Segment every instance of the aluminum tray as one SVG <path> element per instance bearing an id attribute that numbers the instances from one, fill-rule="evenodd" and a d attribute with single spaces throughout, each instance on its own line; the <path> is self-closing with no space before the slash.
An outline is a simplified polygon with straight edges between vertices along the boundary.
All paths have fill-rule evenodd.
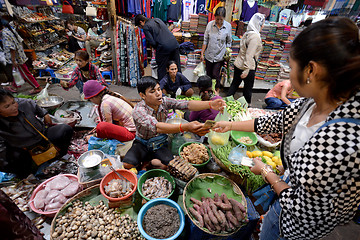
<path id="1" fill-rule="evenodd" d="M 85 101 L 67 101 L 58 109 L 61 109 L 67 111 L 76 111 L 80 113 L 81 117 L 81 121 L 76 124 L 75 127 L 79 127 L 92 128 L 96 127 L 96 121 L 97 115 L 93 110 L 95 105 L 93 103 Z"/>

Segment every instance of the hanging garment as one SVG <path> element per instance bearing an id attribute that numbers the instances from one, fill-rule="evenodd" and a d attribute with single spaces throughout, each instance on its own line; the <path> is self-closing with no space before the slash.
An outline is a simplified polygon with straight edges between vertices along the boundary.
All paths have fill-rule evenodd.
<path id="1" fill-rule="evenodd" d="M 249 1 L 244 1 L 242 10 L 241 17 L 240 19 L 244 21 L 249 21 L 254 14 L 258 12 L 258 6 L 256 0 L 253 6 L 251 8 L 250 6 L 248 2 Z"/>
<path id="2" fill-rule="evenodd" d="M 197 14 L 201 13 L 206 14 L 206 0 L 197 0 L 196 3 L 196 12 Z"/>
<path id="3" fill-rule="evenodd" d="M 294 12 L 295 11 L 293 11 L 289 9 L 285 9 L 281 11 L 279 15 L 279 18 L 278 22 L 284 24 L 284 25 L 288 25 L 289 22 Z"/>
<path id="4" fill-rule="evenodd" d="M 195 3 L 194 0 L 183 0 L 182 5 L 182 19 L 183 21 L 187 21 L 191 20 L 189 18 L 191 14 L 194 14 L 194 7 Z"/>
<path id="5" fill-rule="evenodd" d="M 167 13 L 168 5 L 170 4 L 170 0 L 154 0 L 154 5 L 153 9 L 154 13 L 154 18 L 158 18 L 164 21 L 165 23 L 167 20 Z"/>
<path id="6" fill-rule="evenodd" d="M 179 19 L 181 12 L 181 0 L 170 0 L 170 4 L 168 8 L 167 15 L 167 19 L 172 21 L 177 22 Z"/>
<path id="7" fill-rule="evenodd" d="M 240 20 L 240 18 L 242 11 L 242 0 L 236 0 L 235 5 L 234 3 L 233 16 L 233 21 Z"/>
<path id="8" fill-rule="evenodd" d="M 309 5 L 315 7 L 322 7 L 325 3 L 326 0 L 305 0 L 304 3 L 304 5 Z"/>
<path id="9" fill-rule="evenodd" d="M 269 21 L 273 22 L 277 22 L 278 20 L 279 12 L 281 8 L 278 6 L 273 6 L 271 9 L 269 19 Z"/>

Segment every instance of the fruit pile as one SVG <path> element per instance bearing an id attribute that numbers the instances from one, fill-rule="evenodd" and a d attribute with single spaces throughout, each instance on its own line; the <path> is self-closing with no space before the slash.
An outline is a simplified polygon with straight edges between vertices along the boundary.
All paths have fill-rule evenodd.
<path id="1" fill-rule="evenodd" d="M 272 153 L 268 151 L 251 151 L 253 152 L 247 151 L 247 156 L 251 158 L 260 157 L 262 158 L 265 163 L 266 160 L 266 164 L 267 164 L 273 167 L 274 171 L 276 168 L 276 166 L 280 165 L 281 167 L 282 163 L 280 156 L 280 151 L 276 151 L 273 153 Z"/>

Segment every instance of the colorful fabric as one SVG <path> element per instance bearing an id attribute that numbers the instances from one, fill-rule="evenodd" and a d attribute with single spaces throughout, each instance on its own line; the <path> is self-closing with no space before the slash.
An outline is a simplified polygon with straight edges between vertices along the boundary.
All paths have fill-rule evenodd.
<path id="1" fill-rule="evenodd" d="M 130 131 L 134 131 L 136 130 L 134 122 L 132 116 L 132 107 L 123 100 L 117 97 L 106 94 L 103 98 L 100 107 L 100 112 L 102 121 L 109 122 L 111 122 L 115 124 L 120 125 L 124 127 Z"/>
<path id="2" fill-rule="evenodd" d="M 258 6 L 256 0 L 251 8 L 249 5 L 248 1 L 244 1 L 241 15 L 240 19 L 244 21 L 249 21 L 254 14 L 258 12 Z"/>
<path id="3" fill-rule="evenodd" d="M 167 20 L 167 13 L 168 5 L 170 5 L 170 0 L 154 0 L 154 4 L 153 8 L 154 18 L 158 18 L 164 21 L 165 23 Z"/>
<path id="4" fill-rule="evenodd" d="M 18 65 L 18 69 L 21 75 L 26 82 L 30 84 L 33 88 L 37 88 L 41 86 L 39 84 L 34 77 L 30 72 L 25 62 L 24 64 L 20 64 Z M 17 87 L 20 87 L 16 85 L 15 80 L 12 84 Z"/>
<path id="5" fill-rule="evenodd" d="M 273 6 L 271 9 L 269 19 L 270 22 L 277 22 L 279 14 L 281 8 L 278 6 Z"/>
<path id="6" fill-rule="evenodd" d="M 313 99 L 300 98 L 294 101 L 290 106 L 274 115 L 261 117 L 256 120 L 255 129 L 257 133 L 279 132 L 284 135 L 281 148 L 284 167 L 289 173 L 289 188 L 283 190 L 279 196 L 279 201 L 282 209 L 280 217 L 280 235 L 289 240 L 300 239 L 319 239 L 330 233 L 336 226 L 345 224 L 352 220 L 358 208 L 360 200 L 360 126 L 353 123 L 341 122 L 333 123 L 316 132 L 302 147 L 293 153 L 290 152 L 290 146 L 294 133 L 295 128 L 303 115 L 314 103 Z M 360 119 L 359 107 L 360 103 L 360 91 L 354 96 L 331 112 L 325 122 L 335 119 L 344 118 Z"/>
<path id="7" fill-rule="evenodd" d="M 8 28 L 4 28 L 2 32 L 3 45 L 4 49 L 5 57 L 6 61 L 8 64 L 12 64 L 11 55 L 10 50 L 15 50 L 15 59 L 18 64 L 24 64 L 27 60 L 28 59 L 25 54 L 22 43 L 19 40 Z"/>
<path id="8" fill-rule="evenodd" d="M 168 7 L 167 14 L 167 20 L 170 20 L 176 22 L 178 21 L 181 13 L 181 0 L 170 0 L 170 3 Z"/>
<path id="9" fill-rule="evenodd" d="M 189 21 L 190 19 L 190 15 L 195 13 L 194 9 L 195 5 L 195 1 L 193 0 L 183 0 L 182 3 L 182 20 L 185 21 Z"/>
<path id="10" fill-rule="evenodd" d="M 83 91 L 83 83 L 89 80 L 96 80 L 102 84 L 106 84 L 104 79 L 101 74 L 98 68 L 98 67 L 91 63 L 89 63 L 89 79 L 85 78 L 81 72 L 80 68 L 77 66 L 73 72 L 68 87 L 64 88 L 66 90 L 76 85 L 80 92 L 81 94 Z"/>
<path id="11" fill-rule="evenodd" d="M 152 108 L 147 105 L 144 100 L 138 103 L 133 110 L 133 118 L 135 123 L 136 129 L 136 136 L 146 140 L 158 136 L 156 125 L 159 122 L 166 122 L 168 114 L 168 110 L 173 109 L 185 110 L 188 109 L 188 101 L 172 99 L 173 98 L 162 97 L 163 101 L 158 108 L 157 112 Z"/>

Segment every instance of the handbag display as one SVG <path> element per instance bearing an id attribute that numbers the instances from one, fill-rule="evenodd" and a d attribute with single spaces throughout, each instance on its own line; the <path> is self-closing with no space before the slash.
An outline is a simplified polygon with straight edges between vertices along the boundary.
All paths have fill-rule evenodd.
<path id="1" fill-rule="evenodd" d="M 25 118 L 24 118 L 26 122 L 36 130 L 48 143 L 48 145 L 47 146 L 39 145 L 36 146 L 31 148 L 32 149 L 26 149 L 30 154 L 33 160 L 37 165 L 41 165 L 41 164 L 54 158 L 59 154 L 58 150 L 56 146 L 50 142 L 48 138 L 44 135 L 37 129 Z"/>
<path id="2" fill-rule="evenodd" d="M 86 10 L 85 13 L 86 11 L 86 16 L 91 16 L 96 17 L 97 15 L 97 11 L 95 7 L 90 5 L 92 4 L 89 2 L 87 2 L 88 6 L 87 4 Z"/>
<path id="3" fill-rule="evenodd" d="M 64 0 L 63 3 L 62 9 L 62 13 L 74 14 L 74 10 L 73 8 L 68 1 Z"/>

